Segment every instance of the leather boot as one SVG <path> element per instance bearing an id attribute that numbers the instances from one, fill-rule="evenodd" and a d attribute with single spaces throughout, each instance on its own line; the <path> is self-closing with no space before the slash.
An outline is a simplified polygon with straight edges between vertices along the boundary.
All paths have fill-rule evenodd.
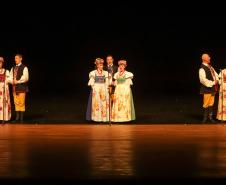
<path id="1" fill-rule="evenodd" d="M 20 122 L 22 123 L 24 120 L 24 112 L 22 110 L 20 113 Z"/>
<path id="2" fill-rule="evenodd" d="M 202 123 L 207 123 L 208 119 L 208 115 L 209 111 L 208 108 L 204 108 L 203 114 L 203 118 Z"/>
<path id="3" fill-rule="evenodd" d="M 211 123 L 216 123 L 216 122 L 213 117 L 213 106 L 209 107 L 209 119 Z"/>
<path id="4" fill-rule="evenodd" d="M 20 117 L 20 112 L 18 111 L 16 111 L 16 116 L 14 120 L 12 121 L 15 123 L 19 121 Z"/>

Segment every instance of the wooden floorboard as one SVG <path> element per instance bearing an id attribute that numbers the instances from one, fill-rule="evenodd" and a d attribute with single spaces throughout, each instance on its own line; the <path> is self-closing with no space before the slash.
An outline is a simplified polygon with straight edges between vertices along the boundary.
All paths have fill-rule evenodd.
<path id="1" fill-rule="evenodd" d="M 152 179 L 224 179 L 226 176 L 226 126 L 220 124 L 192 125 L 177 124 L 127 125 L 118 125 L 114 124 L 111 126 L 107 125 L 63 124 L 6 124 L 0 126 L 0 180 L 26 179 L 35 180 L 39 179 L 70 180 L 106 180 L 104 179 L 119 180 L 124 179 L 128 180 L 139 179 L 137 180 Z"/>

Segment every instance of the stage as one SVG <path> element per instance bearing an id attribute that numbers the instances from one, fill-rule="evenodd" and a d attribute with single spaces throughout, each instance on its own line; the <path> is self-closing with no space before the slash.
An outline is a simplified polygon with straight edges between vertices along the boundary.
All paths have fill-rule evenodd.
<path id="1" fill-rule="evenodd" d="M 136 115 L 136 120 L 132 123 L 139 124 L 160 124 L 164 123 L 171 124 L 181 124 L 185 123 L 194 124 L 200 124 L 203 118 L 202 100 L 202 96 L 198 92 L 194 93 L 166 93 L 168 94 L 160 93 L 154 93 L 140 94 L 139 89 L 135 89 L 133 92 Z M 53 123 L 58 124 L 71 124 L 69 123 L 78 124 L 93 124 L 93 122 L 86 121 L 85 118 L 88 100 L 89 92 L 90 89 L 88 87 L 84 93 L 72 93 L 68 92 L 60 93 L 55 92 L 53 93 L 33 94 L 33 92 L 27 94 L 27 109 L 25 115 L 25 119 L 26 123 L 39 124 L 49 124 Z M 214 113 L 217 113 L 217 108 L 218 98 L 216 95 L 215 102 L 215 109 Z M 12 119 L 14 119 L 14 111 L 13 115 Z"/>
<path id="2" fill-rule="evenodd" d="M 10 124 L 0 125 L 0 180 L 1 184 L 12 183 L 23 183 L 32 184 L 37 183 L 48 184 L 54 184 L 58 183 L 63 184 L 71 182 L 71 184 L 89 182 L 116 182 L 118 183 L 137 182 L 138 185 L 141 182 L 153 182 L 157 183 L 162 182 L 170 183 L 201 182 L 211 182 L 215 184 L 220 181 L 224 181 L 226 177 L 226 127 L 222 124 L 165 124 L 114 124 L 110 125 L 106 124 L 84 124 Z"/>

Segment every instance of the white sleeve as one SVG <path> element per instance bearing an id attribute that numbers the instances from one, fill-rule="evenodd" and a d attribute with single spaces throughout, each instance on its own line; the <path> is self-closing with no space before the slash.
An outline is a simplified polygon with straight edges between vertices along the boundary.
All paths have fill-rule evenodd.
<path id="1" fill-rule="evenodd" d="M 206 76 L 205 70 L 201 68 L 199 70 L 199 75 L 200 83 L 207 87 L 213 87 L 214 84 L 215 86 L 215 82 L 207 79 Z"/>
<path id="2" fill-rule="evenodd" d="M 117 73 L 115 73 L 113 79 L 114 77 L 114 84 L 112 85 L 116 86 L 117 84 Z"/>
<path id="3" fill-rule="evenodd" d="M 13 84 L 13 68 L 11 68 L 9 75 L 9 77 L 7 79 L 7 83 Z"/>
<path id="4" fill-rule="evenodd" d="M 132 79 L 131 78 L 127 78 L 129 79 L 126 79 L 126 84 L 129 85 L 133 85 Z"/>
<path id="5" fill-rule="evenodd" d="M 225 74 L 226 76 L 226 70 L 224 69 L 223 71 L 222 69 L 218 76 L 219 80 L 219 85 L 223 84 L 222 83 L 222 81 L 224 85 L 225 84 L 224 79 Z"/>
<path id="6" fill-rule="evenodd" d="M 95 73 L 96 72 L 92 71 L 89 73 L 89 77 L 88 86 L 93 86 L 95 81 L 94 77 L 95 79 Z"/>
<path id="7" fill-rule="evenodd" d="M 28 68 L 26 66 L 23 71 L 23 75 L 21 76 L 20 80 L 18 80 L 19 85 L 21 83 L 23 83 L 28 82 L 29 78 Z"/>
<path id="8" fill-rule="evenodd" d="M 133 80 L 133 74 L 130 72 L 128 72 L 126 76 L 126 84 L 129 85 L 133 85 L 132 78 Z"/>
<path id="9" fill-rule="evenodd" d="M 10 74 L 8 70 L 6 70 L 5 75 L 6 79 L 6 83 L 10 83 Z"/>

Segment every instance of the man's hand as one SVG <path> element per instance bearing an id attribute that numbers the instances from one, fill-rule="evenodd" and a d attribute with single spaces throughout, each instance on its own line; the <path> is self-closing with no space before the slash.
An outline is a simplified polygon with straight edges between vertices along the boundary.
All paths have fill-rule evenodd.
<path id="1" fill-rule="evenodd" d="M 19 84 L 19 82 L 18 81 L 14 79 L 13 84 Z"/>

